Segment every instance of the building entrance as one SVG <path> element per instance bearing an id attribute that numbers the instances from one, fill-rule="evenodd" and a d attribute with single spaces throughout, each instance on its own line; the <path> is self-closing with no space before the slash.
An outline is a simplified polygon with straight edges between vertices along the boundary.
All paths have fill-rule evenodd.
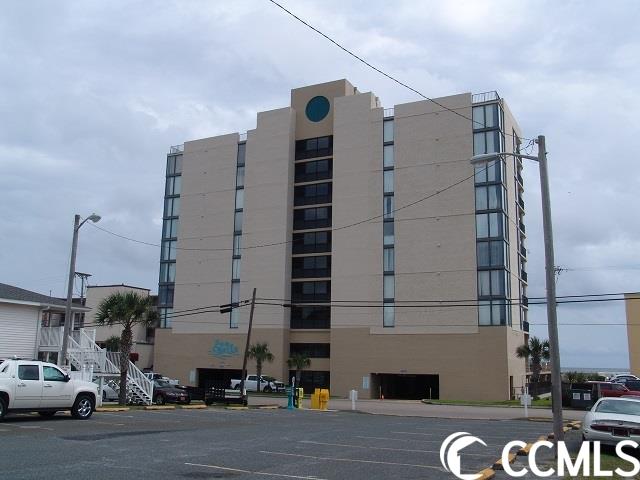
<path id="1" fill-rule="evenodd" d="M 372 398 L 382 398 L 383 395 L 385 399 L 439 399 L 439 375 L 427 374 L 396 374 L 374 373 L 371 376 L 371 394 Z"/>
<path id="2" fill-rule="evenodd" d="M 221 369 L 197 368 L 198 378 L 198 387 L 206 390 L 213 387 L 218 388 L 230 388 L 232 378 L 233 379 L 240 379 L 242 374 L 242 369 Z"/>

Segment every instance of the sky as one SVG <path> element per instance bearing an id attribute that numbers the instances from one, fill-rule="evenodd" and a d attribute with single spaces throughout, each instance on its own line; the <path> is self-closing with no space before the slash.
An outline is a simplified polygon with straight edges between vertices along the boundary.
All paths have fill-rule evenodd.
<path id="1" fill-rule="evenodd" d="M 420 98 L 360 63 L 265 0 L 113 0 L 108 2 L 91 0 L 41 1 L 5 0 L 0 17 L 0 185 L 0 282 L 64 297 L 74 214 L 101 214 L 100 227 L 156 245 L 160 239 L 166 153 L 169 147 L 193 139 L 255 128 L 255 113 L 289 105 L 290 89 L 346 77 L 362 91 L 374 91 L 386 108 Z M 558 295 L 640 291 L 640 225 L 637 214 L 640 173 L 631 144 L 640 138 L 638 86 L 640 82 L 640 3 L 634 0 L 610 2 L 578 1 L 342 1 L 282 0 L 284 5 L 377 66 L 431 97 L 497 90 L 509 105 L 527 138 L 546 135 L 551 185 L 556 265 L 565 269 L 557 279 Z M 571 367 L 628 368 L 624 302 L 563 305 L 558 308 L 562 365 Z M 157 290 L 159 249 L 113 237 L 87 224 L 81 228 L 76 271 L 91 273 L 90 284 L 129 284 Z M 529 284 L 529 297 L 544 296 L 544 257 L 537 164 L 527 163 L 524 170 Z M 544 305 L 530 307 L 531 334 L 546 337 Z M 610 323 L 615 325 L 566 325 L 562 323 Z"/>

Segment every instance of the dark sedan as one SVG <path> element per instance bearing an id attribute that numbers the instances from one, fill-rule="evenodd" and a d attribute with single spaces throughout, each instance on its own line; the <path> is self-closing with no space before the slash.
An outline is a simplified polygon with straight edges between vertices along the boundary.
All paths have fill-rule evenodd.
<path id="1" fill-rule="evenodd" d="M 191 400 L 190 396 L 187 390 L 178 388 L 167 381 L 162 379 L 157 379 L 153 381 L 154 383 L 154 388 L 153 399 L 156 405 L 163 405 L 166 403 L 189 404 Z"/>

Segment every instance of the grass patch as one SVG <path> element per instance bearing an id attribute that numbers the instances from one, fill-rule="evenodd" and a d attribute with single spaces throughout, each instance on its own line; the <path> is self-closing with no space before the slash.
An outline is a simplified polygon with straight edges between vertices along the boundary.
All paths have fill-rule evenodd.
<path id="1" fill-rule="evenodd" d="M 519 400 L 488 401 L 478 401 L 456 400 L 425 400 L 426 403 L 438 405 L 453 405 L 476 406 L 506 406 L 517 407 L 521 406 Z M 546 398 L 544 399 L 532 400 L 532 406 L 537 407 L 542 407 L 551 408 L 551 398 Z"/>
<path id="2" fill-rule="evenodd" d="M 631 470 L 631 465 L 629 462 L 621 460 L 615 453 L 613 447 L 603 447 L 600 458 L 600 465 L 601 470 L 613 471 L 614 473 L 612 477 L 605 477 L 607 478 L 618 479 L 629 478 L 631 477 L 623 477 L 615 474 L 615 468 L 621 468 L 626 471 Z M 605 478 L 603 477 L 597 477 L 593 475 L 593 459 L 592 457 L 590 470 L 591 474 L 590 476 L 579 476 L 573 477 L 569 475 L 565 475 L 565 479 L 573 478 L 578 480 L 582 479 L 601 478 Z M 640 474 L 631 478 L 636 479 L 640 479 Z M 627 453 L 632 454 L 629 450 Z"/>

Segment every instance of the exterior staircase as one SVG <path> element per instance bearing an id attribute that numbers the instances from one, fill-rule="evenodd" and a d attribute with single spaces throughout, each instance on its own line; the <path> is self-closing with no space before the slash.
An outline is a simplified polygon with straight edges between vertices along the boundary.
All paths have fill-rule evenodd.
<path id="1" fill-rule="evenodd" d="M 80 329 L 73 332 L 69 338 L 67 353 L 70 364 L 80 372 L 76 375 L 80 378 L 90 380 L 95 377 L 99 377 L 119 394 L 120 388 L 120 352 L 108 352 L 98 346 L 95 342 L 95 329 Z M 153 397 L 153 383 L 129 360 L 127 383 L 127 402 L 132 403 L 151 405 Z M 61 345 L 63 327 L 41 328 L 40 346 L 49 349 L 57 347 L 56 343 Z M 71 372 L 72 376 L 77 372 Z"/>

